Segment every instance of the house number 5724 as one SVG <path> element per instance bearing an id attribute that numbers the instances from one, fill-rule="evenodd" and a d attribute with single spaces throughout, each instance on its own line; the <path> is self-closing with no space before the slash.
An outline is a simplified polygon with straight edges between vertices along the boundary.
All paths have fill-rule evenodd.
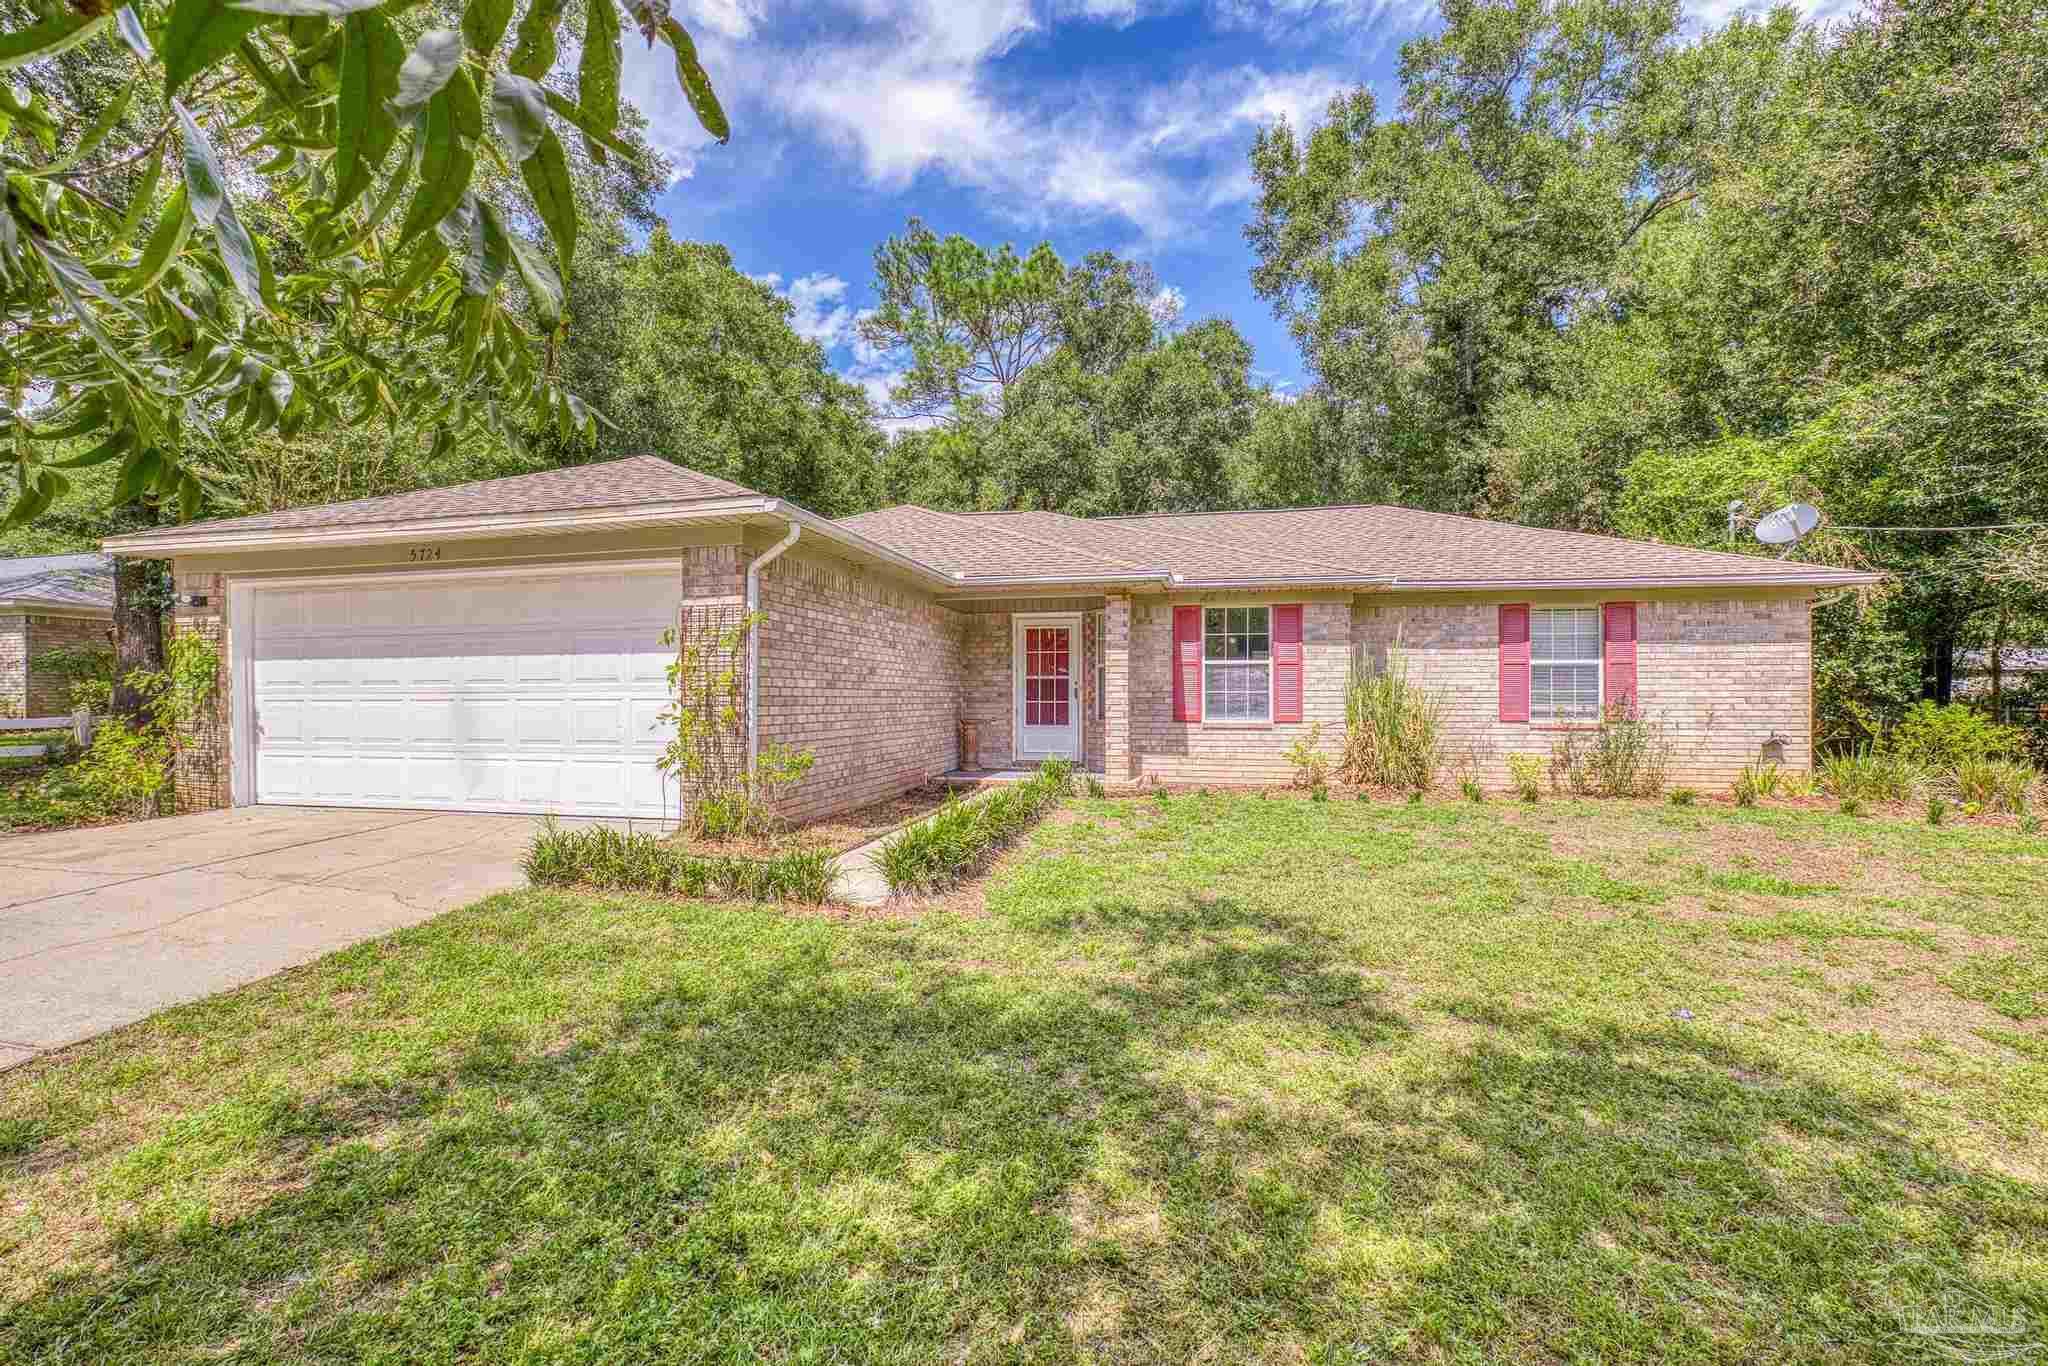
<path id="1" fill-rule="evenodd" d="M 414 562 L 426 562 L 439 561 L 442 557 L 442 551 L 440 547 L 426 546 L 416 546 L 409 549 L 409 561 Z"/>

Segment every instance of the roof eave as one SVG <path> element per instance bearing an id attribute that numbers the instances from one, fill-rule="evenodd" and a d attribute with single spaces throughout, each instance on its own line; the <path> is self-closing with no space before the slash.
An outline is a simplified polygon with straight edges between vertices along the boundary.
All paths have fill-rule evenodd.
<path id="1" fill-rule="evenodd" d="M 1873 586 L 1883 581 L 1881 574 L 1839 572 L 1824 576 L 1809 574 L 1691 575 L 1622 575 L 1566 578 L 1506 579 L 1393 580 L 1392 587 L 1399 591 L 1486 592 L 1521 591 L 1582 591 L 1586 590 L 1775 587 L 1798 587 L 1818 589 Z"/>
<path id="2" fill-rule="evenodd" d="M 0 614 L 27 613 L 41 615 L 76 615 L 97 618 L 111 618 L 111 605 L 40 599 L 29 597 L 0 597 Z"/>

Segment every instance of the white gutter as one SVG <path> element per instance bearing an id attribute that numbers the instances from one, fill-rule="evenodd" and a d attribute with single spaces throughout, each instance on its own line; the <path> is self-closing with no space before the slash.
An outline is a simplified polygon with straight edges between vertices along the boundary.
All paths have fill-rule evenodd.
<path id="1" fill-rule="evenodd" d="M 761 569 L 773 561 L 797 542 L 803 528 L 791 520 L 786 536 L 765 552 L 751 561 L 746 572 L 746 612 L 748 616 L 746 665 L 747 673 L 746 723 L 747 731 L 746 767 L 750 779 L 755 772 L 758 756 L 759 642 L 758 623 L 751 620 L 759 610 L 759 574 Z"/>

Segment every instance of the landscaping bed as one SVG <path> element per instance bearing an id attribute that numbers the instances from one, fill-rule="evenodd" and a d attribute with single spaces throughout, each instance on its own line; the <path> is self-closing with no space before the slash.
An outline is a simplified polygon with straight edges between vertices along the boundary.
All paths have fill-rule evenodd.
<path id="1" fill-rule="evenodd" d="M 818 821 L 759 837 L 738 835 L 712 840 L 679 829 L 669 841 L 689 854 L 707 857 L 725 856 L 764 859 L 799 850 L 818 850 L 832 854 L 846 853 L 938 810 L 949 794 L 945 786 L 933 784 Z"/>
<path id="2" fill-rule="evenodd" d="M 1963 1359 L 1959 1352 L 2048 1338 L 2048 842 L 2004 826 L 1668 800 L 1311 801 L 1200 793 L 1069 801 L 997 859 L 987 879 L 908 915 L 847 918 L 548 888 L 504 895 L 0 1076 L 0 1356 L 29 1360 L 1135 1361 L 1825 1363 Z"/>

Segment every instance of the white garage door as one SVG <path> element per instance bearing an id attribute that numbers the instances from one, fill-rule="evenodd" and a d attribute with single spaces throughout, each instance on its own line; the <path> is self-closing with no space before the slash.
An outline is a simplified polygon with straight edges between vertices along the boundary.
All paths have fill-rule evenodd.
<path id="1" fill-rule="evenodd" d="M 433 578 L 427 581 L 257 588 L 249 598 L 255 801 L 272 803 L 674 817 L 675 796 L 654 765 L 664 742 L 656 719 L 666 703 L 666 667 L 675 655 L 660 639 L 675 620 L 680 594 L 678 572 L 673 569 Z"/>

